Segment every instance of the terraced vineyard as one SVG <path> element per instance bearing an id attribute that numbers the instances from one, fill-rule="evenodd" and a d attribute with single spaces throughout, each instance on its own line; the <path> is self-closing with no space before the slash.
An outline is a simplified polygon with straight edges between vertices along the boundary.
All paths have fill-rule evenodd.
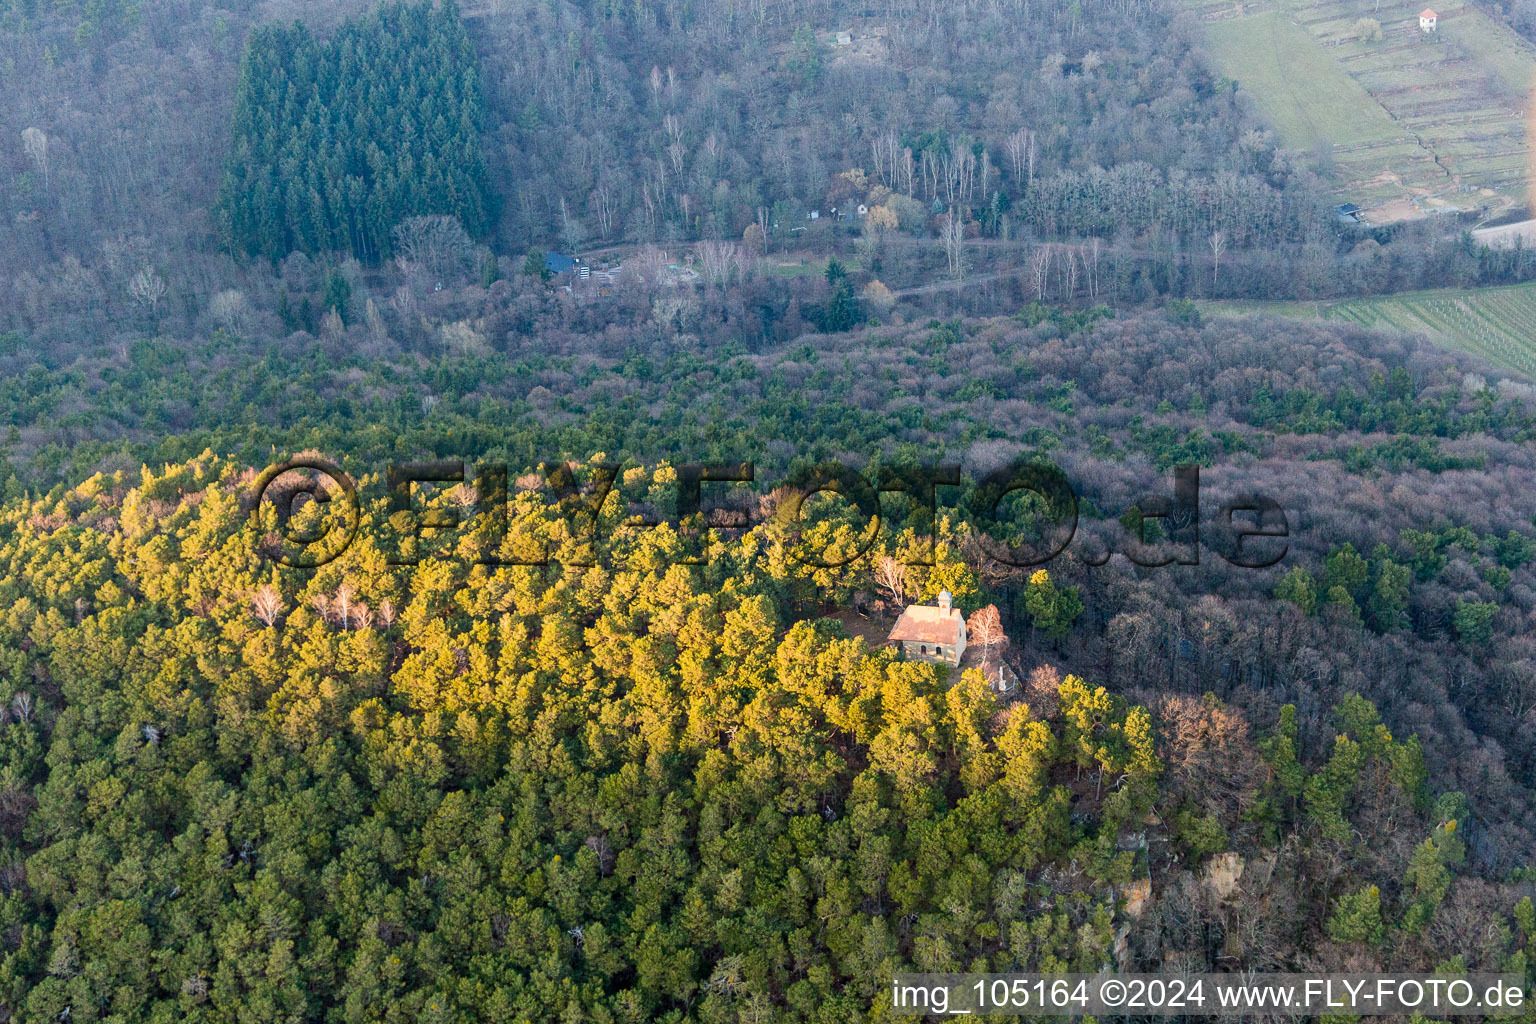
<path id="1" fill-rule="evenodd" d="M 1427 36 L 1418 28 L 1419 3 L 1384 6 L 1370 0 L 1180 0 L 1206 22 L 1214 56 L 1222 71 L 1250 92 L 1289 147 L 1310 148 L 1321 140 L 1332 144 L 1341 197 L 1368 207 L 1396 203 L 1382 214 L 1410 215 L 1450 205 L 1499 207 L 1525 201 L 1530 159 L 1522 112 L 1536 75 L 1536 51 L 1508 28 L 1462 0 L 1437 3 L 1439 30 Z M 1356 25 L 1364 17 L 1380 22 L 1381 39 L 1365 41 Z"/>
<path id="2" fill-rule="evenodd" d="M 1242 315 L 1254 313 L 1351 321 L 1368 327 L 1389 326 L 1406 332 L 1423 333 L 1446 347 L 1478 355 L 1497 365 L 1536 379 L 1536 283 L 1504 287 L 1467 290 L 1439 290 L 1337 302 L 1205 303 L 1201 307 L 1211 315 Z"/>

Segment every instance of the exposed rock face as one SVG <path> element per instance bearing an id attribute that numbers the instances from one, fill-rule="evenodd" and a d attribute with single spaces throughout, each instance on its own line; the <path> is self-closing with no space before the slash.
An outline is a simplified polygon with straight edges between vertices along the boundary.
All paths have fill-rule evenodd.
<path id="1" fill-rule="evenodd" d="M 1124 910 L 1127 917 L 1133 919 L 1139 917 L 1151 899 L 1152 893 L 1152 882 L 1150 876 L 1132 880 L 1125 885 L 1121 893 L 1124 899 Z M 1125 921 L 1116 931 L 1113 944 L 1113 955 L 1115 963 L 1123 969 L 1129 965 L 1129 950 L 1128 937 L 1131 930 L 1130 921 Z"/>
<path id="2" fill-rule="evenodd" d="M 1206 882 L 1220 899 L 1227 899 L 1237 890 L 1244 871 L 1245 862 L 1236 852 L 1227 852 L 1213 856 L 1206 870 Z"/>
<path id="3" fill-rule="evenodd" d="M 1145 832 L 1125 832 L 1118 837 L 1117 848 L 1121 851 L 1143 850 L 1147 848 L 1147 837 Z"/>
<path id="4" fill-rule="evenodd" d="M 1125 913 L 1132 918 L 1138 917 L 1151 897 L 1152 887 L 1150 878 L 1141 878 L 1133 880 L 1127 884 L 1124 890 L 1125 904 Z"/>

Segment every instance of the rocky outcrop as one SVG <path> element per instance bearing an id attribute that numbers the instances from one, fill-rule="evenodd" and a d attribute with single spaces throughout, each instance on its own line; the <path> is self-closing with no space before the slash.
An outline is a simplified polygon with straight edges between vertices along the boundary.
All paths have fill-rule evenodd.
<path id="1" fill-rule="evenodd" d="M 1205 874 L 1205 880 L 1220 900 L 1228 899 L 1238 888 L 1245 866 L 1243 858 L 1234 851 L 1214 855 L 1207 866 Z"/>
<path id="2" fill-rule="evenodd" d="M 1151 878 L 1141 878 L 1133 880 L 1126 885 L 1123 892 L 1125 903 L 1125 911 L 1128 916 L 1133 918 L 1138 917 L 1151 897 L 1152 891 Z"/>

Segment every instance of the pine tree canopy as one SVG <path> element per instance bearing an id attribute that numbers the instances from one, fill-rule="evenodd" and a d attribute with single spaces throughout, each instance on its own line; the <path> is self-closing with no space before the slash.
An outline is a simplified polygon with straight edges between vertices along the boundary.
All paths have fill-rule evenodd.
<path id="1" fill-rule="evenodd" d="M 233 141 L 217 203 L 216 216 L 226 244 L 237 253 L 277 260 L 291 252 L 349 252 L 361 260 L 375 263 L 391 255 L 391 231 L 402 219 L 441 213 L 457 217 L 471 235 L 482 236 L 488 228 L 493 201 L 480 139 L 483 120 L 476 55 L 453 4 L 388 4 L 367 18 L 346 22 L 328 42 L 317 39 L 303 26 L 259 28 L 252 33 L 242 63 L 233 118 Z"/>

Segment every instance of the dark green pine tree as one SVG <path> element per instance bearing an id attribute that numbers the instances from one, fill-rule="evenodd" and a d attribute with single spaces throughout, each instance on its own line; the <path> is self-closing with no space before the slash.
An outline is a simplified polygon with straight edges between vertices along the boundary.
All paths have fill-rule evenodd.
<path id="1" fill-rule="evenodd" d="M 845 269 L 834 257 L 829 262 L 825 273 L 826 279 L 831 288 L 831 295 L 821 317 L 821 329 L 827 333 L 846 331 L 856 326 L 859 320 L 858 302 Z"/>
<path id="2" fill-rule="evenodd" d="M 217 222 L 231 250 L 276 261 L 295 249 L 313 254 L 347 251 L 361 260 L 378 263 L 389 256 L 393 228 L 405 217 L 441 213 L 457 217 L 471 235 L 481 236 L 489 229 L 495 202 L 480 141 L 483 123 L 476 55 L 454 4 L 391 4 L 364 19 L 346 23 L 329 42 L 318 41 L 301 25 L 264 27 L 253 32 L 242 62 L 232 122 L 233 142 L 217 202 Z"/>

